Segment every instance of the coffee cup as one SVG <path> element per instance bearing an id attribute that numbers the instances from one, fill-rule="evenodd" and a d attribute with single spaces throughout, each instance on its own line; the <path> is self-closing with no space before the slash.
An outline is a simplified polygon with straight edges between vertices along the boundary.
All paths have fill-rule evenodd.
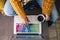
<path id="1" fill-rule="evenodd" d="M 45 15 L 43 14 L 39 14 L 38 18 L 37 18 L 39 22 L 44 22 L 45 20 Z"/>

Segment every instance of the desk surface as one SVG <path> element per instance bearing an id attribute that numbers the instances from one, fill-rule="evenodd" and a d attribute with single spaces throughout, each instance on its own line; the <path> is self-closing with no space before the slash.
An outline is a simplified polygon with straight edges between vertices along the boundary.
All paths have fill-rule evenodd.
<path id="1" fill-rule="evenodd" d="M 1 16 L 0 14 L 0 40 L 7 40 L 12 39 L 13 40 L 15 38 L 12 37 L 13 35 L 12 36 L 13 32 L 13 27 L 14 23 L 13 25 L 14 19 L 14 17 Z M 59 32 L 60 28 L 60 20 L 57 21 L 57 22 L 50 27 L 49 28 L 49 36 L 50 40 L 57 40 L 58 37 L 58 40 L 60 40 L 60 30 Z M 30 39 L 32 38 L 28 39 L 24 39 L 20 38 L 21 39 L 16 39 L 17 40 L 41 40 L 39 39 Z M 55 34 L 57 33 L 57 35 Z M 57 29 L 57 32 L 56 31 Z"/>

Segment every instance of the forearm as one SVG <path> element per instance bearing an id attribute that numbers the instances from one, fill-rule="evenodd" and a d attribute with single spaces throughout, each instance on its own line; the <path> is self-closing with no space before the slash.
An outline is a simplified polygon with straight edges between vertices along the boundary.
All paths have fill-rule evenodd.
<path id="1" fill-rule="evenodd" d="M 52 10 L 53 5 L 55 0 L 43 0 L 42 3 L 42 12 L 43 14 L 47 14 L 49 17 Z"/>
<path id="2" fill-rule="evenodd" d="M 22 6 L 20 1 L 18 0 L 10 0 L 10 2 L 13 8 L 18 15 L 20 17 L 24 19 L 25 17 L 26 19 L 26 16 Z"/>

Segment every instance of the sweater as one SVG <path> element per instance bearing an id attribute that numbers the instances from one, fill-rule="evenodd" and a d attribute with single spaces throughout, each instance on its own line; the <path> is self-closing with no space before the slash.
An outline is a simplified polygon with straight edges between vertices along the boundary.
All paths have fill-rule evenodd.
<path id="1" fill-rule="evenodd" d="M 18 15 L 20 17 L 24 19 L 25 17 L 26 19 L 26 15 L 23 9 L 21 2 L 18 0 L 10 0 L 10 2 L 13 8 Z M 48 14 L 46 15 L 50 16 L 51 11 L 55 0 L 42 0 L 42 13 L 44 14 Z"/>
<path id="2" fill-rule="evenodd" d="M 52 10 L 53 6 L 53 5 L 55 1 L 56 0 L 43 0 L 42 3 L 42 12 L 43 14 L 47 14 L 49 17 Z"/>

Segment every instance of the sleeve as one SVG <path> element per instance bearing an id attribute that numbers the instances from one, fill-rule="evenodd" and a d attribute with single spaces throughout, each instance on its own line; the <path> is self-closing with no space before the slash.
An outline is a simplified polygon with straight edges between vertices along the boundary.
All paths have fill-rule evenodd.
<path id="1" fill-rule="evenodd" d="M 26 15 L 23 9 L 21 2 L 18 0 L 10 0 L 10 2 L 13 8 L 20 18 L 25 19 L 26 17 Z"/>
<path id="2" fill-rule="evenodd" d="M 43 0 L 42 3 L 42 12 L 43 14 L 47 14 L 49 17 L 52 10 L 53 5 L 55 0 Z"/>

